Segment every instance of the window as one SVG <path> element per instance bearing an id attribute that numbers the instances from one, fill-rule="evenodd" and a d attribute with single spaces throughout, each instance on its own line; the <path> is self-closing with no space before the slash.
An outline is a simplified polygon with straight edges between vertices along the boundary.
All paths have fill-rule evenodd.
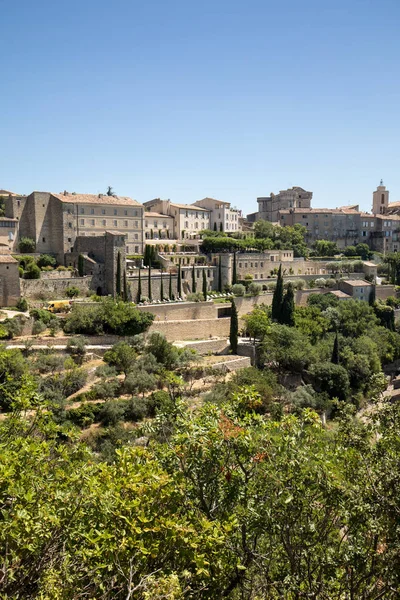
<path id="1" fill-rule="evenodd" d="M 106 226 L 107 222 L 106 220 L 103 220 L 102 223 L 103 226 Z"/>
<path id="2" fill-rule="evenodd" d="M 68 238 L 68 242 L 71 242 L 72 238 Z"/>
<path id="3" fill-rule="evenodd" d="M 260 262 L 260 267 L 263 267 L 264 265 L 264 263 L 262 262 Z"/>
<path id="4" fill-rule="evenodd" d="M 138 228 L 138 221 L 135 221 L 134 223 L 134 227 Z M 147 227 L 147 224 L 146 225 Z"/>
<path id="5" fill-rule="evenodd" d="M 133 211 L 133 216 L 136 217 L 138 216 L 138 211 L 136 210 Z"/>
<path id="6" fill-rule="evenodd" d="M 72 228 L 72 223 L 68 223 L 68 227 L 71 228 Z"/>
<path id="7" fill-rule="evenodd" d="M 84 219 L 80 219 L 80 224 L 82 225 L 86 224 L 85 223 Z"/>
<path id="8" fill-rule="evenodd" d="M 139 251 L 139 247 L 137 246 L 135 246 L 135 253 L 138 253 Z"/>
<path id="9" fill-rule="evenodd" d="M 384 204 L 385 202 L 385 198 L 383 193 L 381 196 L 381 204 Z"/>
<path id="10" fill-rule="evenodd" d="M 199 224 L 197 223 L 199 222 L 195 222 L 195 229 L 198 229 Z"/>
<path id="11" fill-rule="evenodd" d="M 117 220 L 114 220 L 114 226 L 117 226 L 118 224 Z"/>
<path id="12" fill-rule="evenodd" d="M 102 211 L 102 215 L 105 215 L 106 213 L 105 209 L 102 209 L 101 213 Z"/>
<path id="13" fill-rule="evenodd" d="M 115 216 L 119 213 L 117 213 L 117 209 L 114 209 L 114 214 Z"/>
<path id="14" fill-rule="evenodd" d="M 138 236 L 137 232 L 134 236 L 134 239 L 137 240 L 138 240 Z"/>
<path id="15" fill-rule="evenodd" d="M 127 227 L 128 227 L 128 222 L 126 219 L 124 222 L 124 226 Z"/>
<path id="16" fill-rule="evenodd" d="M 307 218 L 306 215 L 302 215 L 302 218 L 305 219 Z"/>
<path id="17" fill-rule="evenodd" d="M 185 221 L 185 228 L 188 228 L 189 226 L 189 222 L 187 221 Z"/>
<path id="18" fill-rule="evenodd" d="M 188 211 L 185 211 L 185 217 L 188 218 Z"/>
<path id="19" fill-rule="evenodd" d="M 84 208 L 81 208 L 80 210 L 80 214 L 84 214 L 85 213 Z"/>
<path id="20" fill-rule="evenodd" d="M 126 210 L 124 210 L 124 215 L 127 216 L 128 215 L 128 211 Z"/>
<path id="21" fill-rule="evenodd" d="M 367 233 L 366 231 L 362 231 L 362 237 L 366 237 Z"/>
<path id="22" fill-rule="evenodd" d="M 95 212 L 93 208 L 90 210 L 90 214 L 93 214 L 91 215 L 95 214 Z"/>
<path id="23" fill-rule="evenodd" d="M 154 221 L 154 228 L 158 228 L 158 221 Z"/>
<path id="24" fill-rule="evenodd" d="M 242 268 L 242 264 L 243 263 L 239 262 L 239 268 Z"/>
<path id="25" fill-rule="evenodd" d="M 126 253 L 129 253 L 129 246 L 126 246 Z"/>
<path id="26" fill-rule="evenodd" d="M 163 222 L 163 228 L 167 228 L 167 223 L 165 222 Z"/>
<path id="27" fill-rule="evenodd" d="M 46 240 L 44 236 L 42 239 L 42 242 L 46 242 Z"/>

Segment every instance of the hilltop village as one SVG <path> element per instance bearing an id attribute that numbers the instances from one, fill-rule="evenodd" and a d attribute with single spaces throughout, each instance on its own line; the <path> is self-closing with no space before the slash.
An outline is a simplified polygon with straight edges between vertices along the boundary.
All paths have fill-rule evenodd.
<path id="1" fill-rule="evenodd" d="M 31 192 L 27 197 L 0 189 L 0 439 L 1 461 L 0 596 L 14 599 L 136 598 L 140 600 L 224 598 L 254 600 L 258 598 L 395 598 L 400 584 L 398 562 L 398 472 L 400 335 L 398 321 L 400 298 L 399 208 L 382 183 L 373 194 L 372 214 L 360 212 L 357 206 L 328 209 L 311 209 L 312 193 L 297 187 L 258 199 L 259 211 L 245 217 L 228 202 L 209 198 L 187 205 L 157 198 L 143 204 L 109 190 L 104 194 Z"/>

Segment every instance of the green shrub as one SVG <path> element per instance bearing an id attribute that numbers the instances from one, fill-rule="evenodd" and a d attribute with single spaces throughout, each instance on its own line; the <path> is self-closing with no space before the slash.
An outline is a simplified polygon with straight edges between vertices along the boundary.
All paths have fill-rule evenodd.
<path id="1" fill-rule="evenodd" d="M 88 427 L 95 421 L 99 414 L 101 409 L 101 404 L 93 404 L 83 403 L 79 407 L 71 409 L 66 412 L 66 418 L 70 421 L 76 425 L 80 427 Z"/>
<path id="2" fill-rule="evenodd" d="M 261 293 L 262 287 L 261 285 L 255 282 L 251 282 L 248 288 L 248 292 L 253 296 L 257 296 Z"/>
<path id="3" fill-rule="evenodd" d="M 41 271 L 39 267 L 34 263 L 29 263 L 26 268 L 24 275 L 25 280 L 26 279 L 40 279 L 41 273 Z"/>
<path id="4" fill-rule="evenodd" d="M 46 324 L 39 320 L 35 320 L 32 327 L 32 334 L 34 335 L 38 335 L 42 333 L 46 330 L 47 327 Z"/>
<path id="5" fill-rule="evenodd" d="M 22 312 L 26 312 L 28 309 L 28 303 L 26 299 L 21 297 L 18 301 L 16 305 L 17 310 L 21 311 Z"/>
<path id="6" fill-rule="evenodd" d="M 57 320 L 57 317 L 53 314 L 47 310 L 34 308 L 30 310 L 30 316 L 35 320 L 39 320 L 46 324 L 47 325 L 49 325 L 52 321 Z"/>
<path id="7" fill-rule="evenodd" d="M 232 287 L 232 292 L 235 296 L 239 297 L 244 296 L 246 289 L 244 285 L 240 284 L 234 284 Z"/>
<path id="8" fill-rule="evenodd" d="M 75 304 L 64 322 L 64 331 L 67 333 L 78 333 L 90 335 L 105 333 L 126 336 L 132 336 L 146 331 L 155 318 L 153 314 L 141 312 L 129 303 L 107 299 L 103 299 L 95 305 L 83 305 Z"/>
<path id="9" fill-rule="evenodd" d="M 204 301 L 204 297 L 202 292 L 194 292 L 187 295 L 186 300 L 190 302 L 200 302 Z"/>
<path id="10" fill-rule="evenodd" d="M 54 267 L 56 264 L 56 259 L 53 257 L 47 254 L 41 254 L 39 258 L 37 260 L 37 265 L 41 268 L 50 267 Z"/>
<path id="11" fill-rule="evenodd" d="M 121 387 L 121 383 L 116 377 L 108 381 L 102 381 L 95 384 L 92 388 L 93 394 L 96 399 L 111 399 L 115 398 L 119 395 Z"/>
<path id="12" fill-rule="evenodd" d="M 24 269 L 20 266 L 18 267 L 19 277 L 22 278 L 23 278 L 24 273 Z"/>
<path id="13" fill-rule="evenodd" d="M 63 272 L 69 270 L 64 266 L 61 265 L 57 267 L 56 270 L 60 272 Z"/>
<path id="14" fill-rule="evenodd" d="M 32 238 L 26 237 L 21 237 L 20 241 L 19 242 L 18 247 L 21 252 L 33 253 L 36 249 L 36 243 Z"/>
<path id="15" fill-rule="evenodd" d="M 68 287 L 65 291 L 65 295 L 69 298 L 74 298 L 79 296 L 80 292 L 79 288 L 78 288 L 74 286 L 70 286 L 72 287 Z"/>

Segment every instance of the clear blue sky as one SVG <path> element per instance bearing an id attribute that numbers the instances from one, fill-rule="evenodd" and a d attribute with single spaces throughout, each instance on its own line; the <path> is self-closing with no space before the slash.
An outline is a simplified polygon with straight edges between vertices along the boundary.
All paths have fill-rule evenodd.
<path id="1" fill-rule="evenodd" d="M 391 201 L 400 200 L 399 148 L 400 144 L 399 0 L 284 0 L 276 3 L 269 0 L 142 0 L 17 0 L 0 0 L 1 47 L 0 58 L 0 137 L 0 186 L 23 194 L 36 190 L 51 191 L 102 192 L 111 184 L 117 193 L 145 201 L 158 196 L 189 203 L 208 195 L 230 201 L 246 213 L 256 210 L 256 198 L 297 184 L 314 192 L 314 207 L 359 203 L 369 211 L 373 191 L 382 177 L 391 192 Z"/>

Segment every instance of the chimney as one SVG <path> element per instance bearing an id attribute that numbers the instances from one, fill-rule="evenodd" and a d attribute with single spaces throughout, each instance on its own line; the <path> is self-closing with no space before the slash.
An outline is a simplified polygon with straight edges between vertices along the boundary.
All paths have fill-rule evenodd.
<path id="1" fill-rule="evenodd" d="M 100 193 L 99 195 L 98 193 L 98 198 L 102 198 L 103 195 Z"/>
<path id="2" fill-rule="evenodd" d="M 63 195 L 66 196 L 68 195 L 68 192 L 65 190 L 64 189 Z"/>

